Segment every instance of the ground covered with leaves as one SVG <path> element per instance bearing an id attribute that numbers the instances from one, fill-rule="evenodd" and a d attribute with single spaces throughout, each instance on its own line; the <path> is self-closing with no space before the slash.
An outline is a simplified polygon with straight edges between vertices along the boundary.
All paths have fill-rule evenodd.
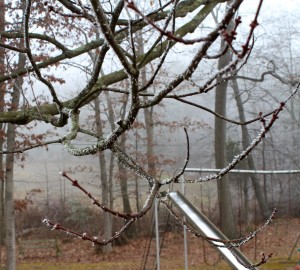
<path id="1" fill-rule="evenodd" d="M 155 238 L 145 237 L 141 237 L 130 240 L 129 244 L 119 246 L 115 245 L 112 252 L 108 254 L 101 253 L 97 253 L 90 243 L 77 239 L 65 236 L 58 239 L 59 251 L 59 256 L 56 256 L 58 251 L 54 248 L 45 249 L 43 248 L 32 249 L 26 246 L 22 253 L 18 245 L 18 269 L 22 270 L 29 269 L 119 269 L 125 270 L 142 269 L 155 269 Z M 264 231 L 258 235 L 256 239 L 244 246 L 242 250 L 251 261 L 255 262 L 260 260 L 262 251 L 266 254 L 274 253 L 270 261 L 259 269 L 293 269 L 297 263 L 298 257 L 297 251 L 300 246 L 300 240 L 297 244 L 298 237 L 300 232 L 300 219 L 284 219 L 276 221 Z M 188 235 L 188 259 L 189 269 L 230 269 L 224 261 L 212 247 L 205 242 L 191 235 Z M 165 233 L 162 245 L 161 258 L 161 269 L 184 269 L 184 255 L 183 234 L 179 231 Z M 49 230 L 47 237 L 52 238 L 57 237 L 57 232 Z M 1 257 L 2 264 L 4 260 L 4 251 L 2 248 Z M 247 228 L 248 231 L 254 230 L 254 228 Z M 152 245 L 148 249 L 150 239 Z M 145 256 L 148 251 L 147 261 Z M 32 235 L 27 237 L 32 239 Z"/>

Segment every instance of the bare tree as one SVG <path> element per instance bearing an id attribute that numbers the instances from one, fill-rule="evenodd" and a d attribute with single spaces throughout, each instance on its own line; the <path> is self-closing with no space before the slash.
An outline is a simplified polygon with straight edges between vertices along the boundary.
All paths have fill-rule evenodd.
<path id="1" fill-rule="evenodd" d="M 228 175 L 224 175 L 221 181 L 218 181 L 218 195 L 221 227 L 224 232 L 229 238 L 233 238 L 237 236 L 237 232 L 234 217 L 232 203 L 229 184 L 229 180 Z M 221 168 L 225 167 L 227 163 L 226 158 L 226 121 L 219 118 L 215 118 L 215 160 L 216 168 Z M 215 112 L 226 117 L 227 86 L 228 82 L 224 81 L 224 82 L 219 84 L 216 88 L 215 107 Z M 218 59 L 218 70 L 221 70 L 227 66 L 232 60 L 232 52 L 228 50 Z M 220 51 L 223 51 L 227 44 L 223 38 L 220 45 Z M 227 27 L 227 31 L 229 32 L 233 31 L 233 22 L 231 21 Z M 221 76 L 216 79 L 220 82 L 223 80 L 222 76 Z M 228 2 L 226 8 L 230 6 L 231 2 Z"/>
<path id="2" fill-rule="evenodd" d="M 268 207 L 264 192 L 263 191 L 262 187 L 259 183 L 259 181 L 256 175 L 250 175 L 251 180 L 253 185 L 256 197 L 260 208 L 261 216 L 264 218 L 266 218 L 268 214 Z M 237 81 L 236 79 L 233 79 L 232 84 L 239 114 L 239 117 L 241 122 L 245 122 L 246 120 L 243 105 L 240 94 L 240 92 Z M 249 144 L 251 140 L 250 139 L 249 133 L 246 125 L 242 125 L 241 127 L 242 133 L 242 144 L 244 148 Z M 247 168 L 251 170 L 256 170 L 254 159 L 252 155 L 250 155 L 247 160 Z M 246 208 L 245 211 L 247 212 Z"/>
<path id="3" fill-rule="evenodd" d="M 54 0 L 45 2 L 26 0 L 24 31 L 2 31 L 1 37 L 7 39 L 0 43 L 0 47 L 5 48 L 7 58 L 17 52 L 27 57 L 27 67 L 14 69 L 0 76 L 0 83 L 9 82 L 15 79 L 27 79 L 33 76 L 47 88 L 52 99 L 50 103 L 43 103 L 37 98 L 31 101 L 29 95 L 24 94 L 28 103 L 22 108 L 0 112 L 0 123 L 8 123 L 12 125 L 28 125 L 34 121 L 49 123 L 54 127 L 61 128 L 70 123 L 71 129 L 65 135 L 45 142 L 19 149 L 4 149 L 1 153 L 10 156 L 14 153 L 20 152 L 44 145 L 59 143 L 63 145 L 66 151 L 75 156 L 85 156 L 103 152 L 107 150 L 111 152 L 120 165 L 138 175 L 140 179 L 148 183 L 150 192 L 140 211 L 132 212 L 130 203 L 126 198 L 127 178 L 122 179 L 123 201 L 124 212 L 118 211 L 99 201 L 83 186 L 66 172 L 60 172 L 76 188 L 80 190 L 98 207 L 111 215 L 126 221 L 116 233 L 105 239 L 90 236 L 87 232 L 78 232 L 45 218 L 44 222 L 54 230 L 61 230 L 98 245 L 105 245 L 114 241 L 150 210 L 155 198 L 161 198 L 160 189 L 164 184 L 179 183 L 189 160 L 189 142 L 188 131 L 184 129 L 186 137 L 186 156 L 182 155 L 182 167 L 174 177 L 161 180 L 157 179 L 151 168 L 147 170 L 126 152 L 125 134 L 130 131 L 140 113 L 151 109 L 167 99 L 171 99 L 195 106 L 188 99 L 206 93 L 227 82 L 231 78 L 233 68 L 238 72 L 246 63 L 251 51 L 253 34 L 257 24 L 263 0 L 259 1 L 245 40 L 241 40 L 242 47 L 235 42 L 241 21 L 240 16 L 234 20 L 233 30 L 228 31 L 227 27 L 239 10 L 243 0 L 235 0 L 230 3 L 219 23 L 211 30 L 199 34 L 198 28 L 209 16 L 214 8 L 227 1 L 220 0 L 204 1 L 152 1 L 145 10 L 132 1 L 107 1 L 103 3 L 97 0 L 83 1 Z M 55 83 L 51 79 L 54 74 L 48 74 L 46 69 L 55 66 L 62 67 L 66 59 L 80 61 L 84 55 L 94 50 L 98 52 L 91 75 L 87 82 L 74 97 L 70 97 L 69 92 L 65 93 L 66 98 L 62 98 Z M 122 116 L 116 122 L 112 131 L 106 130 L 95 132 L 83 128 L 82 110 L 84 106 L 94 102 L 95 98 L 101 99 L 107 92 L 122 96 L 121 100 L 126 100 L 126 106 L 115 106 L 114 110 L 120 110 L 114 114 Z M 270 112 L 271 118 L 267 121 L 263 114 L 250 121 L 264 124 L 256 138 L 238 155 L 227 166 L 221 165 L 220 173 L 207 177 L 188 181 L 194 183 L 221 179 L 242 160 L 258 145 L 273 126 L 286 103 L 296 93 L 297 89 Z M 159 77 L 163 68 L 170 69 L 166 60 L 171 54 L 171 50 L 183 46 L 187 49 L 189 45 L 193 45 L 195 50 L 188 64 L 176 70 L 177 74 L 164 79 L 164 85 L 154 93 L 150 87 Z M 180 91 L 180 87 L 191 83 L 196 71 L 206 67 L 204 60 L 213 63 L 230 52 L 233 57 L 217 69 L 203 82 L 188 90 Z M 199 237 L 209 241 L 218 241 L 220 245 L 228 248 L 240 246 L 252 239 L 261 230 L 271 222 L 274 217 L 274 211 L 261 228 L 245 237 L 227 242 L 206 237 L 196 232 L 182 220 L 178 219 L 182 224 L 187 225 L 190 231 Z M 139 31 L 152 34 L 144 51 L 138 49 L 135 34 Z M 78 148 L 73 141 L 82 134 L 97 140 L 85 147 Z M 141 70 L 152 63 L 154 68 L 149 78 L 145 78 Z M 71 26 L 77 23 L 83 30 L 95 34 L 78 36 L 77 28 Z M 41 56 L 34 46 L 39 40 L 46 48 Z M 210 112 L 216 116 L 229 121 L 222 112 Z M 213 53 L 215 47 L 223 41 L 224 45 L 220 51 Z M 69 39 L 76 30 L 75 42 L 67 42 L 65 36 Z M 263 256 L 255 266 L 266 262 L 268 256 Z M 187 13 L 195 11 L 193 19 L 188 19 Z M 100 75 L 108 64 L 110 72 Z M 185 18 L 179 25 L 178 18 Z M 112 57 L 116 65 L 110 65 Z M 35 12 L 35 8 L 39 8 L 39 13 Z M 135 14 L 129 17 L 127 12 Z M 175 213 L 167 206 L 175 217 Z"/>
<path id="4" fill-rule="evenodd" d="M 6 139 L 6 147 L 9 152 L 6 156 L 5 163 L 5 171 L 1 160 L 1 174 L 3 177 L 4 184 L 1 185 L 2 196 L 1 204 L 4 209 L 4 224 L 0 224 L 5 228 L 5 242 L 7 258 L 6 261 L 6 269 L 11 270 L 16 269 L 16 254 L 15 231 L 15 220 L 14 197 L 14 163 L 15 157 L 14 153 L 16 141 L 16 125 L 12 123 L 8 123 L 5 133 Z M 18 77 L 13 83 L 10 103 L 8 107 L 8 111 L 13 111 L 18 110 L 21 91 L 23 84 L 23 77 Z M 26 56 L 22 53 L 18 53 L 17 70 L 22 69 L 25 67 Z M 4 103 L 4 97 L 6 90 L 4 82 L 1 91 L 2 108 L 5 108 Z M 16 29 L 20 31 L 24 28 L 24 22 L 22 19 Z M 25 4 L 15 7 L 23 13 L 25 9 Z M 4 143 L 4 134 L 1 134 L 2 138 Z M 4 61 L 1 63 L 3 67 L 5 66 Z M 3 143 L 1 143 L 1 147 L 3 147 Z"/>

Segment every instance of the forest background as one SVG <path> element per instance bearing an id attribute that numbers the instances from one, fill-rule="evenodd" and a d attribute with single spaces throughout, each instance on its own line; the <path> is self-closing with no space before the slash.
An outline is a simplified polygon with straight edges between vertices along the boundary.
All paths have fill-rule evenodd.
<path id="1" fill-rule="evenodd" d="M 159 191 L 182 189 L 177 183 L 183 173 L 182 168 L 225 168 L 220 174 L 212 175 L 184 173 L 188 183 L 187 196 L 201 207 L 232 239 L 238 235 L 234 220 L 247 224 L 253 222 L 257 202 L 260 220 L 268 220 L 274 208 L 278 209 L 278 217 L 299 215 L 299 193 L 298 176 L 294 174 L 248 176 L 227 174 L 236 160 L 235 168 L 267 170 L 299 170 L 299 94 L 294 92 L 298 88 L 299 68 L 299 18 L 295 1 L 255 1 L 197 1 L 189 7 L 189 1 L 160 2 L 150 1 L 147 5 L 139 2 L 93 1 L 89 3 L 68 1 L 12 1 L 8 4 L 1 0 L 1 108 L 0 112 L 1 132 L 1 242 L 12 240 L 7 246 L 7 254 L 12 254 L 10 269 L 14 269 L 13 259 L 15 232 L 10 231 L 16 215 L 17 234 L 40 226 L 44 217 L 48 225 L 56 222 L 82 233 L 87 230 L 98 237 L 110 240 L 116 227 L 122 231 L 120 223 L 110 217 L 120 212 L 131 213 L 130 219 L 144 216 L 143 206 L 148 197 L 151 203 L 156 191 L 156 182 L 166 184 Z M 113 210 L 99 214 L 100 226 L 95 228 L 91 210 L 87 203 L 90 199 L 79 190 L 75 178 L 106 207 Z M 125 224 L 126 240 L 141 230 Z M 148 20 L 143 16 L 152 12 L 159 17 Z M 97 6 L 102 4 L 103 14 L 97 14 Z M 58 55 L 63 55 L 62 59 L 48 65 Z M 80 108 L 80 128 L 75 124 Z M 109 253 L 111 248 L 110 243 L 102 249 Z M 231 16 L 226 27 L 220 25 Z M 249 153 L 242 152 L 250 145 Z M 106 29 L 109 20 L 110 30 Z"/>

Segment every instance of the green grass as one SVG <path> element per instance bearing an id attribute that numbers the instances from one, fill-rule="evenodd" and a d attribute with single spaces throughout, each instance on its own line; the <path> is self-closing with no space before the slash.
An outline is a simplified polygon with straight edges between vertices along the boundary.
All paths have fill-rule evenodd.
<path id="1" fill-rule="evenodd" d="M 290 269 L 294 269 L 297 264 L 298 263 L 294 260 L 287 261 L 287 259 L 285 258 L 271 258 L 267 263 L 260 267 L 261 270 L 281 270 Z"/>

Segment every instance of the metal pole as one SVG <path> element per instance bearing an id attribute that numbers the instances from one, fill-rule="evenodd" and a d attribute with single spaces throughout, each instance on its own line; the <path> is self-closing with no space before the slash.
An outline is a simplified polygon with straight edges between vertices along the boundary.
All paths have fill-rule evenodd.
<path id="1" fill-rule="evenodd" d="M 185 225 L 183 226 L 184 242 L 184 256 L 185 266 L 185 270 L 188 270 L 188 256 L 187 239 L 187 229 Z M 182 192 L 185 196 L 185 182 L 184 177 L 183 175 L 183 179 L 181 187 L 182 187 Z M 183 217 L 183 220 L 186 221 L 186 219 L 187 218 Z"/>
<path id="2" fill-rule="evenodd" d="M 156 269 L 159 270 L 160 270 L 160 249 L 159 232 L 159 228 L 158 211 L 158 200 L 156 197 L 155 202 L 155 223 L 156 239 Z"/>
<path id="3" fill-rule="evenodd" d="M 233 169 L 228 172 L 229 173 L 238 173 L 255 174 L 300 174 L 300 170 L 245 170 Z M 185 172 L 205 172 L 218 173 L 222 170 L 221 169 L 217 169 L 199 168 L 187 168 L 186 167 Z"/>

